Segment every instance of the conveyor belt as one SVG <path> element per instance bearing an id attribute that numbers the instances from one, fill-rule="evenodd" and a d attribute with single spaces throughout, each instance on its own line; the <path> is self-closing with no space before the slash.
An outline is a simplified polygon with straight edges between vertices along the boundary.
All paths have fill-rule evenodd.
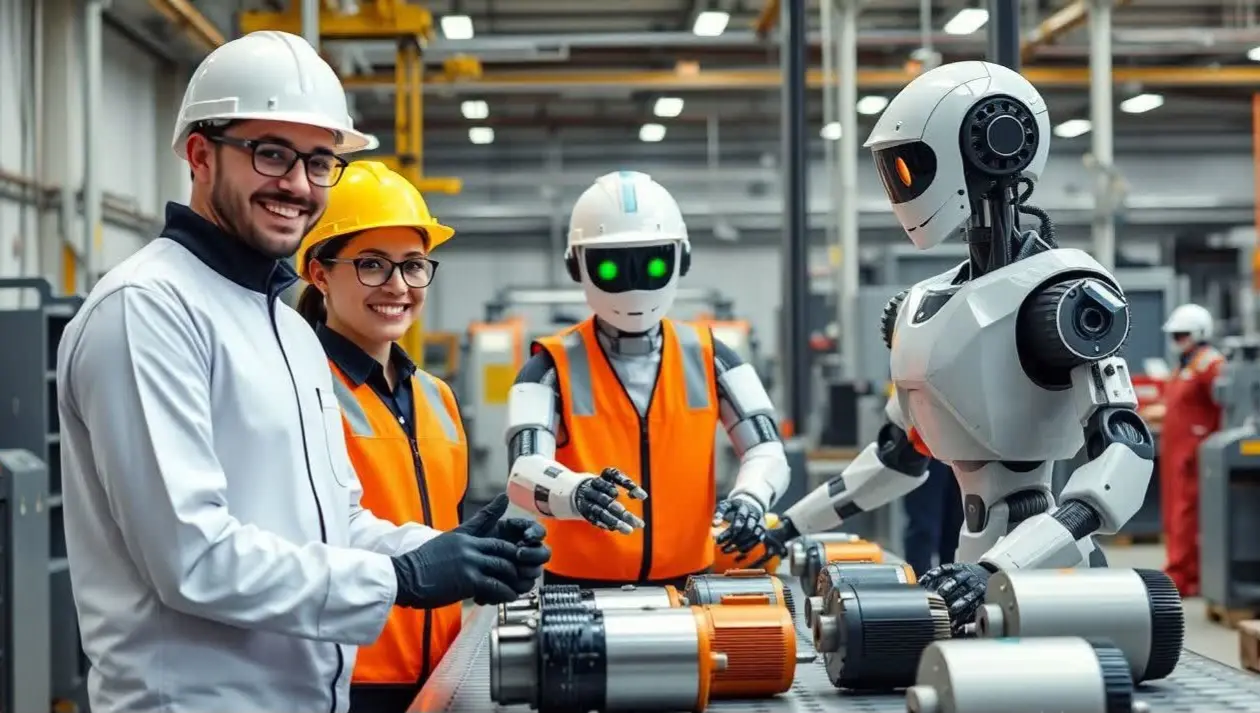
<path id="1" fill-rule="evenodd" d="M 461 634 L 410 708 L 408 713 L 485 713 L 489 711 L 530 711 L 528 706 L 497 707 L 490 699 L 488 634 L 496 618 L 494 607 L 478 607 L 466 621 Z M 1260 676 L 1222 664 L 1187 650 L 1183 652 L 1179 667 L 1170 678 L 1139 687 L 1139 698 L 1149 704 L 1152 713 L 1260 713 Z M 775 698 L 750 701 L 712 701 L 707 709 L 715 713 L 905 713 L 904 693 L 853 695 L 840 692 L 831 685 L 820 662 L 799 664 L 794 685 L 790 692 Z M 785 578 L 799 598 L 801 593 L 793 578 Z"/>

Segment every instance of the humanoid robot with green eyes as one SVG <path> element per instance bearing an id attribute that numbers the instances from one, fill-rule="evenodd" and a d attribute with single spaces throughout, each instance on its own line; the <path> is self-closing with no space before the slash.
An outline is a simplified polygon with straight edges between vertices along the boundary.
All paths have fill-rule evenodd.
<path id="1" fill-rule="evenodd" d="M 790 475 L 772 404 L 754 369 L 704 329 L 667 318 L 679 281 L 690 270 L 690 242 L 678 204 L 664 188 L 643 173 L 624 171 L 601 176 L 579 199 L 573 210 L 564 261 L 571 279 L 581 284 L 593 316 L 557 335 L 538 340 L 509 394 L 507 440 L 510 468 L 507 490 L 514 504 L 547 519 L 553 550 L 547 581 L 595 586 L 675 581 L 709 568 L 714 559 L 714 527 L 728 522 L 715 541 L 727 551 L 747 552 L 765 535 L 765 514 L 786 489 Z M 714 431 L 722 423 L 742 461 L 733 490 L 715 506 Z"/>

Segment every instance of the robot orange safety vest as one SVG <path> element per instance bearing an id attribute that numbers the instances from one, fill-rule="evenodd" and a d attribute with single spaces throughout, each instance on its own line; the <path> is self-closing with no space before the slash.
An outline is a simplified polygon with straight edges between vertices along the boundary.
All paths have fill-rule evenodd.
<path id="1" fill-rule="evenodd" d="M 619 502 L 646 522 L 645 528 L 626 535 L 599 529 L 584 521 L 550 520 L 546 523 L 552 554 L 547 570 L 564 577 L 622 582 L 670 580 L 707 569 L 714 560 L 714 544 L 710 529 L 715 502 L 715 434 L 719 416 L 711 332 L 667 319 L 662 321 L 662 351 L 658 377 L 645 418 L 641 418 L 598 342 L 593 318 L 576 326 L 535 343 L 534 349 L 546 349 L 554 360 L 559 382 L 566 439 L 558 448 L 555 460 L 575 472 L 597 473 L 614 466 L 639 483 L 649 494 L 647 501 L 630 500 L 623 491 Z"/>
<path id="2" fill-rule="evenodd" d="M 455 400 L 449 386 L 420 370 L 412 378 L 416 450 L 398 420 L 367 383 L 355 387 L 334 364 L 334 388 L 340 406 L 349 455 L 363 488 L 362 505 L 378 517 L 396 524 L 419 522 L 444 531 L 459 525 L 458 507 L 467 487 L 467 443 Z M 359 649 L 352 680 L 356 683 L 413 684 L 428 676 L 454 641 L 461 628 L 461 606 L 457 604 L 432 610 L 393 609 L 377 642 Z"/>

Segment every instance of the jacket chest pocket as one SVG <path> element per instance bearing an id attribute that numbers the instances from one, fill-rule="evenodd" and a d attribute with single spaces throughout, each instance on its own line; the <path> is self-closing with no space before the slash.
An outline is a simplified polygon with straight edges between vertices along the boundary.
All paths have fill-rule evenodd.
<path id="1" fill-rule="evenodd" d="M 324 443 L 324 458 L 334 479 L 340 486 L 348 487 L 350 483 L 348 470 L 351 466 L 346 455 L 345 437 L 342 408 L 332 392 L 318 387 L 316 391 L 320 408 L 320 418 L 317 426 L 320 428 Z"/>

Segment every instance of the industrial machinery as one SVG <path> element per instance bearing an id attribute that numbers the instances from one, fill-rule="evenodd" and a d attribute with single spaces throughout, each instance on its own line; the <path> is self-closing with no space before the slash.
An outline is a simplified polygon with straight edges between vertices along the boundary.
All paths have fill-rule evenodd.
<path id="1" fill-rule="evenodd" d="M 762 698 L 788 691 L 794 680 L 798 655 L 794 622 L 786 608 L 770 604 L 765 597 L 728 597 L 721 605 L 631 610 L 602 610 L 579 607 L 543 608 L 538 617 L 519 624 L 501 625 L 490 632 L 490 694 L 493 701 L 504 706 L 524 703 L 539 711 L 703 711 L 711 698 Z"/>
<path id="2" fill-rule="evenodd" d="M 1246 608 L 1260 606 L 1260 574 L 1253 563 L 1260 561 L 1260 520 L 1255 516 L 1260 507 L 1260 429 L 1255 422 L 1260 411 L 1260 342 L 1253 340 L 1226 340 L 1223 346 L 1227 361 L 1215 386 L 1217 401 L 1223 408 L 1222 428 L 1203 442 L 1199 450 L 1200 472 L 1200 512 L 1201 592 L 1208 601 L 1227 608 Z"/>
<path id="3" fill-rule="evenodd" d="M 862 585 L 869 584 L 912 586 L 918 582 L 912 566 L 905 564 L 862 562 L 834 562 L 825 566 L 817 578 L 813 595 L 807 597 L 805 603 L 805 622 L 812 627 L 817 616 L 823 611 L 827 597 L 833 589 L 842 584 Z"/>
<path id="4" fill-rule="evenodd" d="M 976 632 L 981 638 L 1087 636 L 1109 639 L 1125 655 L 1134 683 L 1165 678 L 1176 668 L 1184 642 L 1185 622 L 1181 598 L 1172 580 L 1162 572 L 1148 569 L 1099 568 L 1087 570 L 1024 570 L 1000 571 L 991 577 L 985 603 L 977 614 Z"/>
<path id="5" fill-rule="evenodd" d="M 522 622 L 550 605 L 576 607 L 594 610 L 631 610 L 653 608 L 673 608 L 721 604 L 728 597 L 756 596 L 764 598 L 769 604 L 783 607 L 795 617 L 795 604 L 790 589 L 777 577 L 759 570 L 733 570 L 722 574 L 695 575 L 687 579 L 682 592 L 672 586 L 645 586 L 625 585 L 619 588 L 584 590 L 574 585 L 546 585 L 512 602 L 499 605 L 499 620 L 501 624 Z"/>
<path id="6" fill-rule="evenodd" d="M 906 710 L 910 713 L 1042 713 L 1049 710 L 1058 713 L 1149 713 L 1150 706 L 1134 699 L 1134 687 L 1123 653 L 1109 642 L 1061 637 L 1036 639 L 957 640 L 934 642 L 923 652 L 915 684 L 906 691 Z"/>
<path id="7" fill-rule="evenodd" d="M 789 571 L 794 576 L 799 577 L 801 587 L 807 597 L 816 594 L 816 584 L 823 567 L 834 562 L 882 562 L 884 553 L 880 546 L 846 533 L 825 533 L 820 535 L 799 538 L 792 543 L 789 550 Z"/>
<path id="8" fill-rule="evenodd" d="M 951 625 L 948 609 L 940 595 L 920 587 L 891 584 L 855 584 L 844 583 L 832 589 L 824 600 L 822 608 L 813 617 L 813 636 L 815 649 L 822 656 L 828 677 L 834 686 L 845 689 L 874 690 L 903 688 L 914 683 L 916 667 L 923 652 L 931 643 L 951 637 Z"/>

